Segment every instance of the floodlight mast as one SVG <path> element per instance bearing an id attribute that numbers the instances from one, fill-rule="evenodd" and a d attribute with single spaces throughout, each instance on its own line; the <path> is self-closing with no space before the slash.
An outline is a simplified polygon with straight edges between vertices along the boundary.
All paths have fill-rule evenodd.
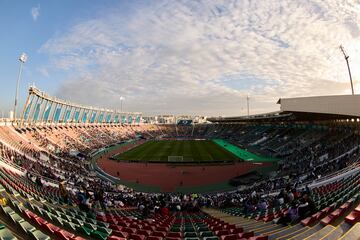
<path id="1" fill-rule="evenodd" d="M 342 45 L 339 46 L 339 47 L 343 54 L 346 61 L 349 75 L 351 85 L 352 95 L 354 95 L 353 83 L 352 79 L 351 72 L 348 59 L 349 59 L 349 57 L 346 53 Z"/>
<path id="2" fill-rule="evenodd" d="M 26 62 L 28 57 L 26 57 L 28 56 L 24 53 L 23 52 L 19 58 L 20 65 L 19 70 L 16 86 L 15 100 L 14 104 L 13 115 L 13 122 L 16 122 L 17 107 L 18 103 L 19 93 L 19 88 L 21 77 L 23 64 Z"/>
<path id="3" fill-rule="evenodd" d="M 247 96 L 247 115 L 248 119 L 250 115 L 249 112 L 250 114 L 249 109 L 249 101 L 250 99 L 248 94 Z"/>

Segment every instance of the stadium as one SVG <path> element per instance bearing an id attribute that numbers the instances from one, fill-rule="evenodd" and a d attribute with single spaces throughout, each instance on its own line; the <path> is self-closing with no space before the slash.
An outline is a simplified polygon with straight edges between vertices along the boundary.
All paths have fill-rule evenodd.
<path id="1" fill-rule="evenodd" d="M 138 53 L 133 45 L 120 44 L 108 51 L 103 49 L 114 41 L 134 35 L 131 29 L 147 30 L 145 25 L 126 22 L 127 30 L 119 37 L 113 27 L 108 36 L 105 31 L 88 37 L 87 31 L 80 31 L 82 24 L 76 26 L 77 36 L 84 34 L 85 49 L 92 48 L 86 44 L 94 38 L 103 44 L 101 49 L 89 49 L 91 58 L 101 58 L 104 51 L 107 59 L 118 55 L 113 53 L 118 49 L 129 51 L 120 56 L 126 61 L 118 63 L 114 59 L 102 69 L 103 62 L 96 64 L 86 62 L 86 69 L 80 56 L 85 50 L 76 48 L 84 42 L 68 36 L 47 41 L 35 56 L 40 57 L 53 43 L 56 47 L 51 54 L 61 54 L 61 61 L 47 60 L 57 66 L 50 77 L 66 79 L 67 73 L 71 76 L 55 91 L 55 83 L 40 83 L 41 88 L 32 84 L 20 87 L 22 78 L 30 78 L 27 55 L 22 54 L 19 59 L 20 67 L 18 75 L 14 108 L 4 108 L 10 112 L 0 120 L 0 239 L 69 240 L 208 240 L 329 239 L 360 240 L 360 95 L 355 94 L 347 53 L 341 45 L 340 52 L 344 55 L 349 72 L 352 94 L 327 94 L 287 94 L 277 96 L 275 101 L 267 93 L 267 87 L 250 85 L 244 80 L 241 86 L 260 93 L 261 104 L 270 104 L 273 111 L 265 111 L 260 107 L 256 114 L 250 114 L 249 96 L 246 95 L 247 115 L 225 105 L 233 100 L 234 92 L 243 96 L 241 91 L 234 86 L 228 89 L 218 85 L 218 79 L 213 82 L 218 93 L 203 81 L 198 88 L 195 77 L 190 79 L 191 87 L 183 92 L 186 81 L 142 82 L 134 77 L 118 88 L 117 75 L 113 75 L 107 80 L 107 71 L 114 71 L 122 78 L 129 72 L 147 78 L 153 71 L 165 79 L 160 70 L 169 67 L 174 56 L 180 56 L 184 49 L 163 49 L 155 45 L 152 36 Z M 106 16 L 101 24 L 92 18 L 87 30 L 104 29 L 111 25 L 103 23 L 123 24 L 124 19 L 112 22 L 119 12 L 128 17 L 132 14 L 103 8 Z M 145 53 L 148 49 L 159 51 L 169 63 L 153 62 L 148 66 L 136 64 L 149 57 Z M 161 15 L 157 9 L 146 21 L 158 26 L 166 23 L 167 15 Z M 228 11 L 219 6 L 211 6 L 210 16 L 222 21 Z M 190 114 L 188 110 L 196 105 L 206 112 L 228 110 L 234 114 Z M 113 101 L 123 90 L 133 102 L 124 111 L 122 95 L 119 104 Z M 205 7 L 188 3 L 192 12 L 206 14 Z M 31 9 L 33 23 L 41 16 L 39 4 Z M 288 73 L 287 69 L 278 70 L 272 58 L 270 67 L 276 72 L 272 77 Z M 181 9 L 168 3 L 157 7 L 162 10 Z M 292 48 L 276 38 L 270 37 L 282 49 Z M 77 81 L 70 70 L 75 66 L 82 74 Z M 182 74 L 198 71 L 178 66 Z M 2 95 L 7 96 L 6 83 L 0 82 Z M 301 93 L 306 84 L 295 83 L 296 90 Z M 210 88 L 210 98 L 201 98 L 206 88 Z M 177 18 L 181 11 L 170 15 L 169 21 Z M 74 52 L 64 47 L 75 42 Z M 63 58 L 71 58 L 73 66 L 67 65 Z M 277 85 L 271 81 L 276 87 L 268 90 L 278 95 Z M 145 14 L 152 9 L 146 5 L 141 13 Z M 167 42 L 173 31 L 160 40 Z M 240 73 L 239 81 L 251 74 Z M 168 95 L 165 90 L 170 91 L 173 83 L 175 91 Z M 159 15 L 161 22 L 156 21 L 151 17 Z M 177 46 L 185 43 L 173 39 Z M 172 99 L 177 97 L 181 92 L 179 103 Z M 193 58 L 192 65 L 195 69 L 197 59 Z M 168 109 L 179 109 L 179 115 Z M 175 32 L 178 38 L 185 31 Z M 198 70 L 213 72 L 213 68 Z M 180 18 L 186 26 L 185 15 Z M 253 82 L 261 81 L 260 74 Z M 90 75 L 96 78 L 94 86 Z M 160 36 L 161 31 L 151 29 Z M 124 65 L 127 71 L 118 70 Z M 61 16 L 61 24 L 67 20 Z M 215 25 L 206 21 L 206 26 Z M 193 99 L 191 90 L 196 91 Z M 196 56 L 202 52 L 196 49 Z M 334 84 L 340 89 L 341 84 Z M 196 12 L 198 6 L 201 13 Z"/>

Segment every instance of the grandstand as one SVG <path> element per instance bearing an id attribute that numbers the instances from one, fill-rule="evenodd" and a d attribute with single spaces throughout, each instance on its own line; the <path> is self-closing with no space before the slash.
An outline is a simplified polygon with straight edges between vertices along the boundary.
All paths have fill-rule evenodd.
<path id="1" fill-rule="evenodd" d="M 359 96 L 337 96 L 285 99 L 278 100 L 282 111 L 272 113 L 242 117 L 209 118 L 207 123 L 195 123 L 187 119 L 177 124 L 142 123 L 142 114 L 89 107 L 54 98 L 31 86 L 22 117 L 15 121 L 5 120 L 0 123 L 0 239 L 64 239 L 71 240 L 92 239 L 176 240 L 295 239 L 360 239 L 360 138 L 358 126 L 359 118 Z M 219 155 L 212 155 L 212 161 L 200 164 L 195 153 L 191 156 L 190 166 L 185 164 L 187 148 L 195 152 L 204 151 L 190 148 L 196 143 L 211 142 L 203 148 L 216 149 L 235 158 L 226 163 Z M 174 141 L 173 149 L 164 152 L 164 162 L 136 161 L 131 160 L 147 160 L 161 149 L 150 142 Z M 117 154 L 130 157 L 118 162 L 111 158 Z M 243 178 L 255 176 L 255 180 L 247 181 Z"/>

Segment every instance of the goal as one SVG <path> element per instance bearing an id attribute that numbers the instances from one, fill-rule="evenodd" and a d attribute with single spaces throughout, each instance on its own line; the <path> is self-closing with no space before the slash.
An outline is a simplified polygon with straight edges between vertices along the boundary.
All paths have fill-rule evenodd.
<path id="1" fill-rule="evenodd" d="M 183 156 L 168 156 L 168 162 L 183 162 Z"/>

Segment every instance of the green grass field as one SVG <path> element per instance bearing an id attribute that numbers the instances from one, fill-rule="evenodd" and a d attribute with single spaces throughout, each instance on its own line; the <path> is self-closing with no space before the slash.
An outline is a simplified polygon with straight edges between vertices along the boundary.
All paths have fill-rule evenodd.
<path id="1" fill-rule="evenodd" d="M 195 140 L 164 140 L 162 141 L 150 141 L 143 144 L 137 147 L 114 157 L 116 160 L 135 161 L 162 162 L 168 162 L 168 156 L 183 156 L 183 162 L 200 162 L 233 161 L 240 159 L 233 154 L 217 144 L 210 140 L 203 140 L 199 141 Z"/>

